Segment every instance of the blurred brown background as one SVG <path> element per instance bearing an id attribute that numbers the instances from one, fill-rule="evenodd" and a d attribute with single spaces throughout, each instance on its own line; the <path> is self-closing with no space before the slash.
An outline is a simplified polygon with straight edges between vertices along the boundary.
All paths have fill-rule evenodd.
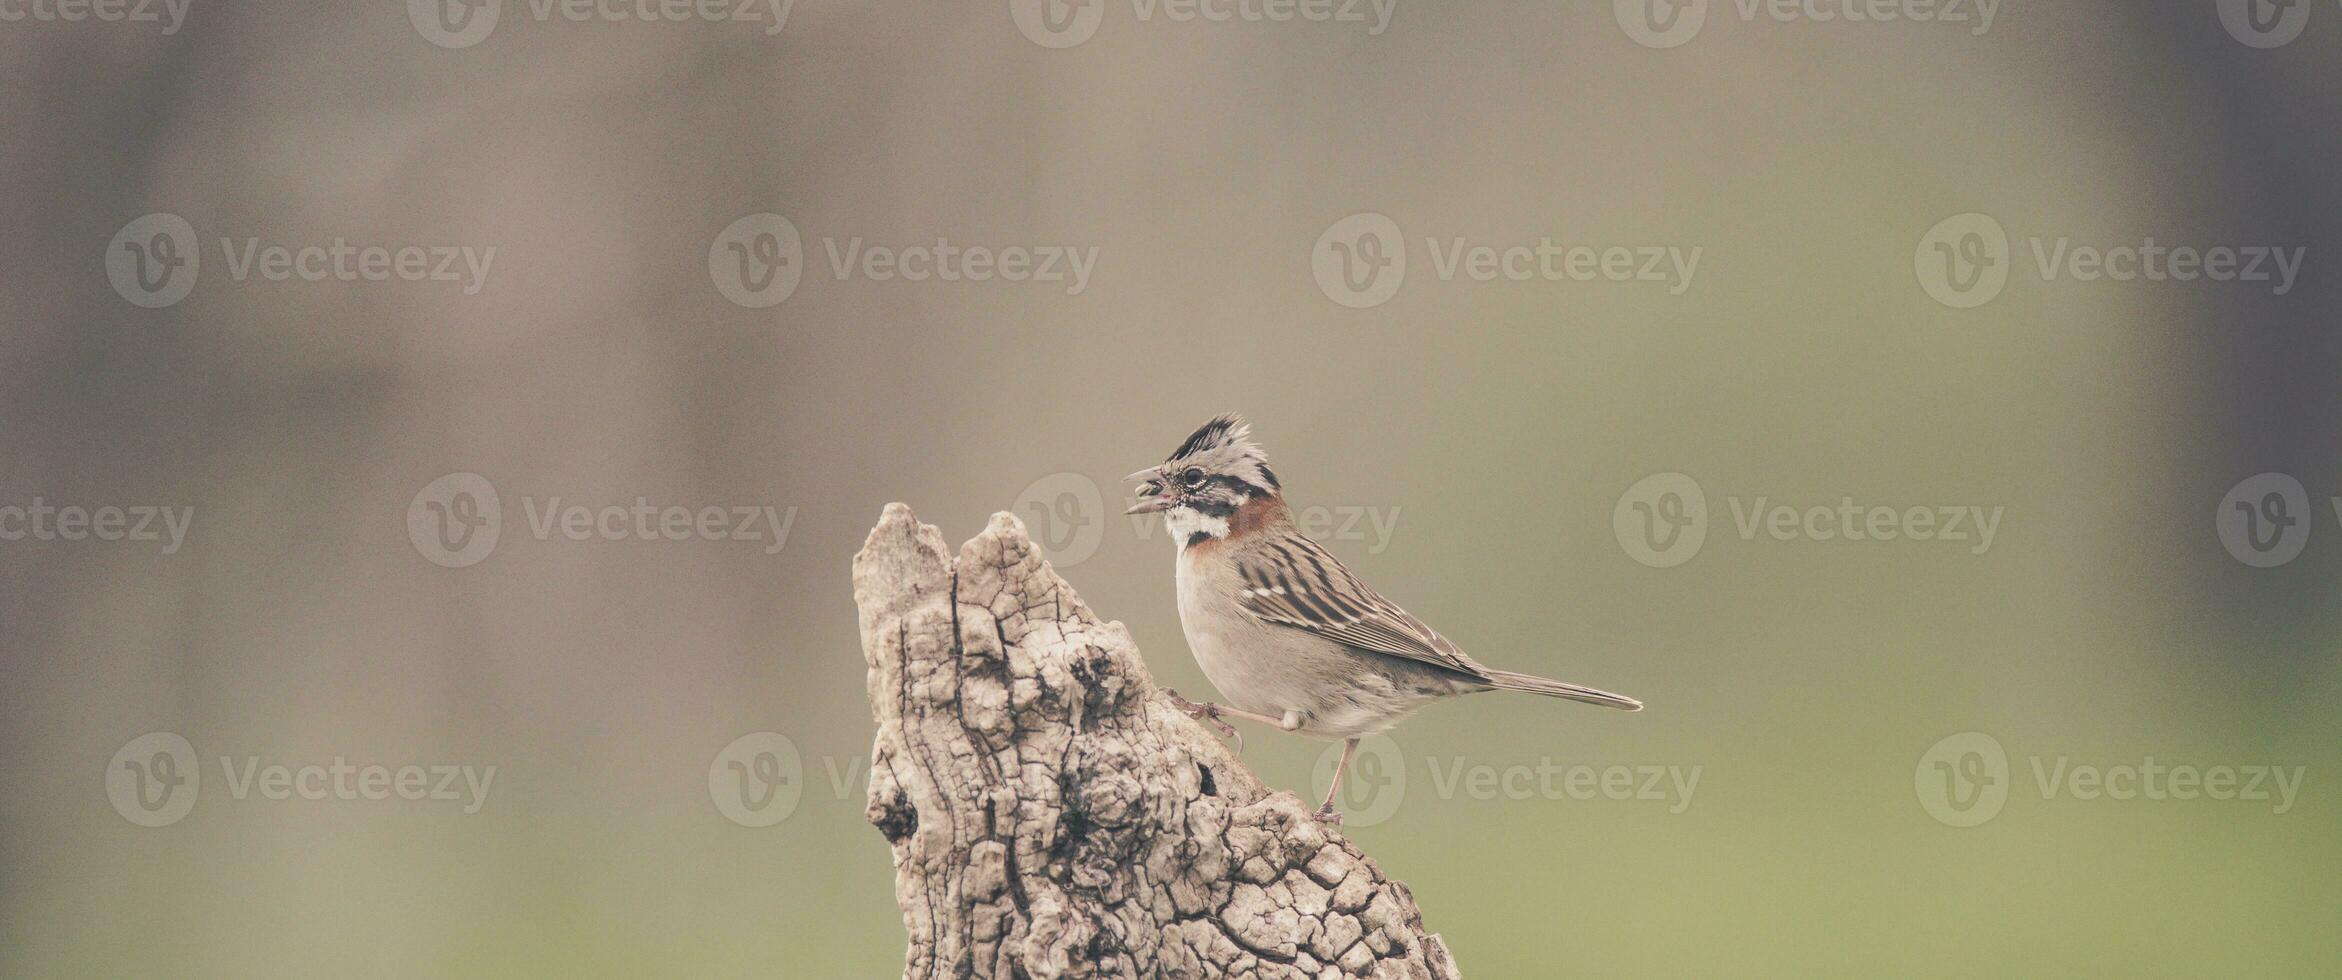
<path id="1" fill-rule="evenodd" d="M 887 501 L 906 500 L 955 543 L 1016 509 L 1099 613 L 1129 623 L 1159 680 L 1208 692 L 1180 639 L 1162 530 L 1122 519 L 1120 474 L 1154 462 L 1212 413 L 1247 412 L 1298 506 L 1323 507 L 1330 548 L 1484 661 L 1632 693 L 1652 706 L 1633 717 L 1497 695 L 1426 712 L 1396 734 L 1382 813 L 1348 831 L 1413 891 L 1472 975 L 2306 975 L 2336 962 L 2337 573 L 2342 571 L 2336 326 L 2342 6 L 2004 1 L 1983 24 L 1746 15 L 1737 3 L 1395 3 L 1388 23 L 1179 19 L 1150 2 L 796 3 L 760 22 L 545 16 L 523 0 L 487 6 L 190 2 L 179 23 L 49 19 L 0 2 L 0 171 L 0 505 L 190 509 L 185 541 L 0 539 L 0 974 L 11 976 L 889 976 L 901 968 L 887 847 L 860 815 L 869 733 L 847 563 Z M 2299 250 L 2297 282 L 2115 281 L 2038 267 L 2056 242 Z M 1977 507 L 2002 513 L 1991 546 L 1742 533 L 1761 506 Z M 2036 772 L 2147 761 L 2305 772 L 2294 801 L 2079 798 Z M 1507 247 L 1698 249 L 1688 282 L 1441 277 L 1447 245 Z M 230 791 L 243 766 L 324 764 L 496 768 L 481 803 Z M 1085 282 L 884 278 L 832 255 L 938 245 L 1064 247 L 1096 258 Z M 1647 566 L 1612 522 L 1633 485 L 1682 472 L 1705 494 L 1705 543 L 1682 565 Z M 1409 264 L 1387 301 L 1351 309 L 1315 276 L 1329 230 L 1356 213 L 1390 218 Z M 1659 798 L 1475 795 L 1454 774 L 1582 765 L 1697 774 L 1696 791 Z M 450 255 L 458 280 L 271 279 L 242 255 L 336 243 Z M 1973 212 L 2005 230 L 2005 290 L 1967 310 L 1929 296 L 1930 230 Z M 2254 568 L 2223 547 L 2233 487 L 2264 471 L 2298 479 L 2299 556 Z M 1974 730 L 2005 749 L 2005 809 L 1967 828 L 1926 796 L 1940 738 Z M 199 260 L 179 301 L 119 288 L 158 213 L 185 219 Z M 151 731 L 184 737 L 201 778 L 167 824 L 111 794 L 151 774 Z M 1245 757 L 1269 782 L 1306 792 L 1319 744 L 1255 731 Z M 483 498 L 428 491 L 458 472 L 494 488 L 494 546 L 460 568 L 425 533 L 479 534 Z M 740 259 L 787 258 L 800 281 L 766 307 L 726 299 Z M 711 540 L 693 523 L 706 507 L 773 509 L 763 541 Z M 780 772 L 783 809 L 722 801 L 725 773 Z M 680 540 L 643 540 L 600 509 L 686 511 Z M 1644 45 L 1625 25 L 1704 16 L 1679 47 Z M 785 215 L 799 251 L 764 244 L 735 221 Z M 588 507 L 581 541 L 557 518 Z"/>

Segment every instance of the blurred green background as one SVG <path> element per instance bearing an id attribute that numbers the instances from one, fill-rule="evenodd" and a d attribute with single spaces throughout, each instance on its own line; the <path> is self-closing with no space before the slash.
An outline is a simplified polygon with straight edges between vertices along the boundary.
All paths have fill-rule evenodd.
<path id="1" fill-rule="evenodd" d="M 2244 44 L 2214 3 L 2006 2 L 1977 24 L 1753 18 L 1719 0 L 1688 44 L 1654 49 L 1622 29 L 1635 4 L 1397 3 L 1390 24 L 1187 21 L 1098 0 L 1095 36 L 1058 49 L 1028 39 L 1006 4 L 795 3 L 777 36 L 754 24 L 544 20 L 516 1 L 477 45 L 436 45 L 397 4 L 194 3 L 176 32 L 141 23 L 1 22 L 0 503 L 193 507 L 187 543 L 0 540 L 0 974 L 12 976 L 890 976 L 902 967 L 888 847 L 861 815 L 870 733 L 848 563 L 887 501 L 906 501 L 956 545 L 998 510 L 1020 509 L 1097 612 L 1128 624 L 1161 682 L 1209 692 L 1180 639 L 1164 532 L 1120 517 L 1123 473 L 1154 462 L 1212 413 L 1246 412 L 1298 506 L 1367 516 L 1328 547 L 1483 661 L 1638 695 L 1639 716 L 1500 695 L 1429 709 L 1398 731 L 1387 816 L 1348 833 L 1412 891 L 1470 976 L 2316 975 L 2342 961 L 2336 585 L 2342 570 L 2336 255 L 2342 254 L 2342 7 L 2313 3 L 2289 44 Z M 485 284 L 235 280 L 217 241 L 333 242 L 496 247 Z M 486 802 L 232 798 L 219 760 L 497 766 Z M 2030 248 L 2055 241 L 2306 249 L 2298 285 L 2044 278 Z M 1702 253 L 1687 290 L 1649 282 L 1442 280 L 1425 239 L 1478 245 L 1668 246 Z M 865 244 L 1070 245 L 1098 253 L 1088 285 L 837 277 L 827 251 Z M 794 507 L 786 545 L 534 536 L 524 505 L 564 503 Z M 1992 546 L 1743 537 L 1733 507 L 1834 505 L 2002 508 Z M 2070 765 L 2276 766 L 2305 773 L 2296 802 L 2050 798 L 2033 771 Z M 1440 792 L 1452 772 L 1544 765 L 1697 768 L 1696 792 L 1675 801 Z M 204 240 L 200 281 L 180 304 L 144 310 L 108 286 L 109 239 L 152 212 L 182 215 Z M 2312 506 L 2300 557 L 2268 569 L 2233 559 L 2213 526 L 2232 486 L 2266 470 L 2298 478 Z M 1348 309 L 1312 276 L 1321 232 L 1354 213 L 1386 214 L 1406 235 L 1407 277 L 1387 303 Z M 487 478 L 502 497 L 500 542 L 478 565 L 441 568 L 407 536 L 419 490 L 454 471 Z M 728 303 L 708 255 L 735 218 L 779 212 L 803 234 L 802 283 L 776 307 Z M 203 766 L 199 802 L 169 826 L 139 827 L 109 801 L 118 748 L 157 730 L 185 736 Z M 1936 302 L 1921 284 L 1929 229 L 1970 211 L 1993 215 L 2012 241 L 2005 292 L 1973 310 Z M 1709 509 L 1704 546 L 1674 568 L 1638 563 L 1612 525 L 1627 489 L 1660 472 L 1696 479 Z M 2006 747 L 2005 808 L 1976 827 L 1947 827 L 1921 800 L 1932 745 L 1974 730 Z M 774 731 L 799 751 L 795 807 L 771 827 L 728 820 L 709 787 L 727 744 Z M 1244 757 L 1268 783 L 1305 792 L 1323 744 L 1254 730 Z"/>

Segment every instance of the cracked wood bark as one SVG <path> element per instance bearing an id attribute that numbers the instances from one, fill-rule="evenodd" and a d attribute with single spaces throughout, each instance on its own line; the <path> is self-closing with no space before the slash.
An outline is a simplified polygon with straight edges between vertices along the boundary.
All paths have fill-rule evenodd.
<path id="1" fill-rule="evenodd" d="M 1165 702 L 1122 623 L 1100 621 L 1042 558 L 1017 519 L 1003 512 L 952 558 L 940 534 L 900 503 L 889 505 L 853 564 L 870 699 L 876 726 L 867 816 L 893 846 L 897 898 L 909 932 L 906 977 L 1457 977 L 1458 969 L 1439 936 L 1426 931 L 1411 894 L 1293 795 L 1264 787 L 1212 734 Z"/>

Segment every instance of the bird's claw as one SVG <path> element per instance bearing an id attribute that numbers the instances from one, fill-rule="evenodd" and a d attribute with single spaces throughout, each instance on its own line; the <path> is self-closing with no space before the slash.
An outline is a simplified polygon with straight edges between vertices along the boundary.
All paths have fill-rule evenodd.
<path id="1" fill-rule="evenodd" d="M 1234 740 L 1237 754 L 1242 754 L 1243 740 L 1240 731 L 1219 717 L 1219 705 L 1189 701 L 1178 694 L 1175 690 L 1165 689 L 1164 694 L 1171 705 L 1177 710 L 1209 726 L 1223 736 Z"/>
<path id="2" fill-rule="evenodd" d="M 1329 801 L 1316 810 L 1313 815 L 1317 820 L 1330 826 L 1339 827 L 1343 821 L 1343 815 L 1334 809 L 1332 803 Z"/>

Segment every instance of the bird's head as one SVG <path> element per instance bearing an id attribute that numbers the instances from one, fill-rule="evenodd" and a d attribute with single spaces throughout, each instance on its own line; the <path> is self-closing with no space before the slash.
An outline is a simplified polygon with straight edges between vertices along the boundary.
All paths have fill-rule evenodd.
<path id="1" fill-rule="evenodd" d="M 1230 520 L 1244 504 L 1257 498 L 1276 498 L 1282 489 L 1267 464 L 1265 451 L 1250 439 L 1249 425 L 1234 413 L 1216 417 L 1191 434 L 1162 464 L 1132 474 L 1126 479 L 1139 484 L 1139 500 L 1126 514 L 1164 513 L 1167 526 L 1183 547 L 1229 534 Z"/>

